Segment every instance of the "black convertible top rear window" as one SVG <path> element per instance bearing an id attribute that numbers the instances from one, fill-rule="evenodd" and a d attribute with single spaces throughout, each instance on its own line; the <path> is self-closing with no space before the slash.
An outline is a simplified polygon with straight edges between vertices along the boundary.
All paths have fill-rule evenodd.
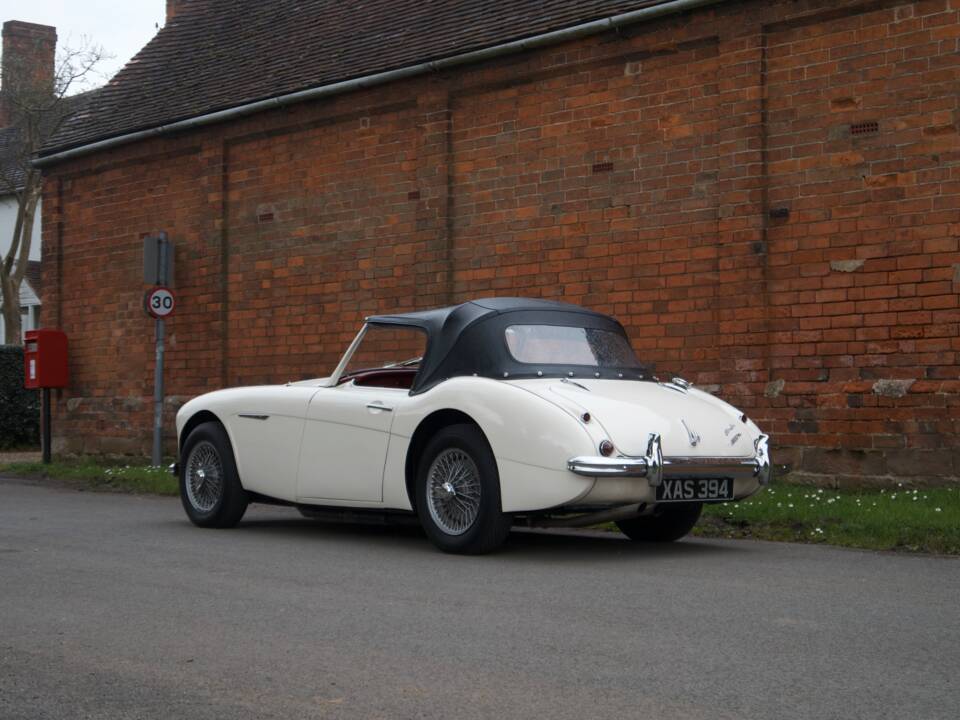
<path id="1" fill-rule="evenodd" d="M 639 367 L 639 362 L 625 337 L 618 333 L 596 328 L 549 325 L 509 325 L 504 332 L 508 350 L 514 359 L 524 364 L 577 365 L 603 367 Z"/>

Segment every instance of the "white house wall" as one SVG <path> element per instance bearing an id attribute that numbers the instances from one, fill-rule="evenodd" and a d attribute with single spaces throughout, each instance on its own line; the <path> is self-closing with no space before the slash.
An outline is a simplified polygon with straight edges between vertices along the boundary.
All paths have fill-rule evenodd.
<path id="1" fill-rule="evenodd" d="M 12 196 L 0 197 L 0 256 L 5 256 L 9 250 L 16 221 L 17 211 L 16 199 Z M 20 288 L 20 303 L 22 309 L 27 309 L 27 313 L 23 316 L 22 327 L 24 331 L 34 329 L 38 326 L 40 300 L 28 282 L 24 281 Z M 29 259 L 33 261 L 39 261 L 41 257 L 41 237 L 40 219 L 42 215 L 40 204 L 38 202 L 32 236 Z M 2 315 L 0 315 L 0 344 L 7 342 L 5 327 Z"/>
<path id="2" fill-rule="evenodd" d="M 11 195 L 0 197 L 0 252 L 5 256 L 10 247 L 17 214 L 17 206 L 16 199 Z M 40 219 L 42 215 L 40 203 L 38 203 L 34 223 L 29 259 L 38 262 L 41 258 L 41 226 Z"/>

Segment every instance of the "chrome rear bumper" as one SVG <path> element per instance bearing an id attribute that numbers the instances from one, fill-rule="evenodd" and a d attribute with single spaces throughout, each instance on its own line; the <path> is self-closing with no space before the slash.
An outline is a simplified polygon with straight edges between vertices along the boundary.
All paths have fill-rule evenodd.
<path id="1" fill-rule="evenodd" d="M 772 469 L 769 456 L 769 437 L 761 434 L 755 442 L 755 455 L 751 458 L 695 457 L 674 456 L 664 458 L 662 454 L 660 434 L 650 434 L 646 455 L 638 457 L 577 456 L 568 460 L 567 466 L 570 471 L 582 475 L 594 477 L 645 477 L 652 488 L 661 484 L 663 477 L 751 479 L 755 477 L 761 486 L 769 483 Z"/>

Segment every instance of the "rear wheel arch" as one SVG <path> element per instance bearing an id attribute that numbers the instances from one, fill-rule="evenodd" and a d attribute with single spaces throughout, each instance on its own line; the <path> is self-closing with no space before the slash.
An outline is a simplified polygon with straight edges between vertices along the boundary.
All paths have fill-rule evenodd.
<path id="1" fill-rule="evenodd" d="M 416 509 L 416 499 L 415 486 L 419 460 L 430 439 L 441 429 L 454 425 L 468 424 L 476 427 L 483 436 L 489 448 L 490 442 L 477 421 L 467 414 L 461 411 L 453 409 L 436 410 L 422 420 L 411 437 L 405 461 L 405 480 L 407 496 L 412 508 Z"/>

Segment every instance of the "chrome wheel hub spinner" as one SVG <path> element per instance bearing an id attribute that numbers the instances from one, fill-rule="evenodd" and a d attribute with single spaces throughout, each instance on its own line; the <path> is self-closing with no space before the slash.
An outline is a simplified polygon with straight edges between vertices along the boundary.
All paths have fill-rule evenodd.
<path id="1" fill-rule="evenodd" d="M 458 448 L 447 448 L 436 457 L 428 470 L 426 484 L 426 498 L 428 510 L 433 521 L 442 531 L 450 535 L 460 535 L 468 531 L 479 515 L 481 491 L 479 471 L 474 461 L 469 454 Z"/>

